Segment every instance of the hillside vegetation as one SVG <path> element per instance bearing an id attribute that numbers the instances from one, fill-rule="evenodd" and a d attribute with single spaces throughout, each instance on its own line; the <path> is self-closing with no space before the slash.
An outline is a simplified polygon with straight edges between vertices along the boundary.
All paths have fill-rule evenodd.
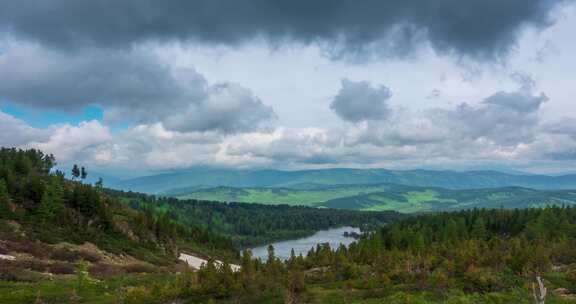
<path id="1" fill-rule="evenodd" d="M 552 205 L 571 205 L 576 204 L 576 190 L 538 190 L 516 187 L 454 190 L 441 188 L 408 186 L 391 184 L 366 184 L 362 185 L 344 185 L 317 187 L 313 189 L 263 188 L 242 188 L 220 187 L 201 189 L 182 195 L 175 196 L 180 199 L 192 199 L 235 202 L 270 204 L 284 204 L 370 211 L 392 210 L 407 213 L 458 210 L 476 208 L 519 208 L 542 207 Z"/>
<path id="2" fill-rule="evenodd" d="M 181 225 L 164 214 L 139 211 L 121 203 L 114 196 L 105 195 L 103 187 L 83 184 L 82 180 L 87 174 L 84 168 L 80 169 L 76 167 L 71 180 L 65 179 L 62 172 L 52 170 L 55 164 L 54 158 L 37 150 L 19 150 L 2 148 L 0 152 L 0 254 L 8 254 L 18 257 L 17 261 L 4 260 L 0 272 L 0 278 L 25 279 L 40 278 L 51 270 L 67 273 L 74 272 L 74 262 L 87 259 L 96 267 L 126 266 L 130 264 L 168 266 L 176 264 L 178 254 L 182 249 L 217 256 L 236 257 L 237 252 L 229 239 L 203 229 Z"/>
<path id="3" fill-rule="evenodd" d="M 227 202 L 235 202 L 269 204 L 281 204 L 311 206 L 321 206 L 323 202 L 334 199 L 353 196 L 360 194 L 367 193 L 387 191 L 392 189 L 394 185 L 384 184 L 366 184 L 364 185 L 341 185 L 317 187 L 309 189 L 272 188 L 256 187 L 237 188 L 231 187 L 220 187 L 196 189 L 186 193 L 179 191 L 165 193 L 174 196 L 180 199 L 193 199 Z"/>
<path id="4" fill-rule="evenodd" d="M 236 246 L 243 247 L 258 245 L 278 240 L 297 238 L 312 235 L 315 231 L 344 226 L 354 226 L 366 230 L 406 217 L 396 212 L 390 211 L 368 212 L 322 208 L 312 208 L 303 206 L 248 204 L 244 203 L 207 201 L 189 199 L 179 200 L 172 198 L 156 197 L 144 194 L 107 190 L 117 197 L 121 197 L 123 202 L 138 210 L 147 210 L 151 212 L 165 214 L 175 221 L 187 227 L 195 227 L 201 230 L 209 230 L 231 239 Z"/>
<path id="5" fill-rule="evenodd" d="M 180 200 L 104 189 L 101 183 L 95 186 L 84 184 L 85 170 L 76 166 L 71 179 L 65 179 L 63 172 L 53 171 L 54 158 L 36 150 L 1 149 L 0 154 L 0 294 L 0 303 L 340 303 L 399 303 L 532 303 L 532 283 L 538 276 L 549 290 L 546 303 L 553 304 L 575 303 L 576 298 L 576 207 L 567 206 L 509 210 L 504 209 L 472 210 L 405 217 L 394 212 L 366 212 L 319 208 Z M 304 256 L 292 256 L 286 261 L 278 260 L 271 246 L 266 260 L 254 259 L 248 249 L 239 254 L 233 245 L 264 241 L 342 224 L 367 224 L 373 228 L 348 247 L 333 248 L 320 244 Z M 426 192 L 417 194 L 422 200 L 449 195 L 467 197 L 494 196 L 494 192 L 484 190 L 474 193 L 426 187 Z M 194 272 L 177 261 L 177 253 L 202 253 L 209 261 Z M 511 187 L 508 192 L 522 191 L 535 197 L 538 191 Z M 414 187 L 396 188 L 400 195 L 413 191 Z M 558 200 L 568 199 L 565 192 L 559 191 Z M 230 262 L 238 263 L 239 271 L 233 271 Z M 224 263 L 216 263 L 214 257 L 222 259 Z"/>
<path id="6" fill-rule="evenodd" d="M 373 233 L 368 234 L 348 248 L 343 246 L 333 249 L 320 244 L 305 256 L 291 256 L 285 263 L 276 258 L 271 246 L 267 260 L 252 259 L 250 251 L 244 251 L 240 260 L 240 271 L 234 272 L 226 262 L 221 267 L 210 262 L 198 271 L 119 280 L 89 281 L 80 285 L 80 279 L 26 284 L 0 281 L 0 303 L 22 303 L 20 299 L 39 299 L 48 303 L 63 303 L 62 299 L 73 299 L 87 303 L 308 303 L 362 304 L 383 303 L 401 304 L 418 303 L 533 303 L 533 285 L 539 276 L 547 289 L 546 304 L 567 304 L 576 302 L 576 208 L 555 208 L 516 210 L 480 210 L 428 215 L 407 219 L 385 226 Z M 72 298 L 64 292 L 82 285 L 80 297 Z"/>

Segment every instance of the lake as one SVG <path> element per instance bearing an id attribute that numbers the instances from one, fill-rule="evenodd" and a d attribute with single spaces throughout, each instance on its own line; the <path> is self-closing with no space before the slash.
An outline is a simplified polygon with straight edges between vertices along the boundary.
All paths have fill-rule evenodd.
<path id="1" fill-rule="evenodd" d="M 346 246 L 356 240 L 351 237 L 343 237 L 344 232 L 353 232 L 360 233 L 359 228 L 349 227 L 340 227 L 342 228 L 337 228 L 326 230 L 317 231 L 314 235 L 298 239 L 277 242 L 272 244 L 275 250 L 275 255 L 282 260 L 287 260 L 290 256 L 291 251 L 293 248 L 297 257 L 301 253 L 304 257 L 311 248 L 315 247 L 318 243 L 329 243 L 330 247 L 334 249 L 342 244 Z M 268 255 L 267 249 L 268 245 L 256 247 L 251 249 L 254 257 L 266 260 Z"/>

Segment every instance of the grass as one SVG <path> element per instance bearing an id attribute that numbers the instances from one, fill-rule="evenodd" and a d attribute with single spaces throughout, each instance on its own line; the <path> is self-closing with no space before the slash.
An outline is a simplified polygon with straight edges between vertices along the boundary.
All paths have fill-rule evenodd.
<path id="1" fill-rule="evenodd" d="M 537 190 L 514 187 L 487 189 L 453 190 L 439 188 L 407 186 L 388 184 L 344 185 L 328 186 L 312 189 L 264 188 L 243 188 L 221 187 L 202 189 L 177 197 L 181 199 L 193 199 L 217 201 L 270 204 L 282 204 L 373 211 L 396 211 L 404 213 L 411 213 L 441 211 L 450 211 L 474 208 L 515 208 L 542 207 L 550 205 L 576 204 L 576 192 L 569 190 Z"/>
<path id="2" fill-rule="evenodd" d="M 168 303 L 180 299 L 180 303 L 235 303 L 234 299 L 223 299 L 212 301 L 205 297 L 195 296 L 183 289 L 182 275 L 159 274 L 137 275 L 121 276 L 100 281 L 91 279 L 79 286 L 76 278 L 27 283 L 0 281 L 0 303 L 5 304 L 36 303 L 86 303 L 91 304 L 126 303 Z M 530 284 L 497 292 L 476 293 L 464 292 L 460 289 L 452 289 L 436 292 L 415 289 L 402 285 L 376 285 L 369 288 L 363 286 L 362 280 L 348 282 L 338 281 L 327 283 L 308 283 L 302 298 L 304 303 L 363 304 L 378 304 L 382 303 L 399 304 L 432 304 L 436 303 L 457 304 L 474 304 L 479 303 L 505 304 L 512 303 L 527 304 L 532 303 Z M 563 304 L 576 303 L 576 300 L 557 296 L 553 290 L 559 286 L 570 286 L 562 276 L 556 273 L 549 273 L 544 276 L 550 290 L 546 303 L 551 304 Z M 260 294 L 250 302 L 242 301 L 242 303 L 283 303 L 280 290 L 269 294 Z"/>
<path id="3" fill-rule="evenodd" d="M 216 201 L 229 201 L 251 203 L 274 204 L 282 204 L 312 206 L 317 206 L 326 201 L 333 199 L 380 191 L 384 191 L 390 188 L 388 185 L 360 185 L 356 186 L 341 186 L 307 190 L 282 188 L 239 188 L 221 187 L 198 190 L 186 195 L 177 197 L 181 199 L 194 199 Z"/>
<path id="4" fill-rule="evenodd" d="M 125 291 L 132 288 L 150 286 L 161 281 L 172 282 L 176 277 L 172 275 L 155 275 L 138 275 L 122 276 L 102 281 L 91 279 L 79 286 L 77 279 L 58 279 L 51 281 L 43 281 L 36 283 L 26 283 L 20 282 L 0 281 L 0 303 L 7 304 L 37 303 L 37 300 L 41 300 L 41 303 L 67 303 L 74 302 L 92 304 L 117 303 L 123 303 L 126 299 Z"/>

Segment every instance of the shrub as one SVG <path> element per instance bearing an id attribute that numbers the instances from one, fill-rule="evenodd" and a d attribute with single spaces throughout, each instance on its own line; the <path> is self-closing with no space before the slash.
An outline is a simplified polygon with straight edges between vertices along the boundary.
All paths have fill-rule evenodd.
<path id="1" fill-rule="evenodd" d="M 77 252 L 70 250 L 66 248 L 59 248 L 54 251 L 50 256 L 51 260 L 52 259 L 61 261 L 72 262 L 76 261 L 80 259 L 80 257 L 77 253 Z"/>
<path id="2" fill-rule="evenodd" d="M 36 272 L 29 270 L 25 269 L 21 269 L 14 267 L 0 267 L 0 280 L 8 281 L 27 282 L 38 282 L 44 279 L 42 275 Z"/>
<path id="3" fill-rule="evenodd" d="M 75 252 L 77 253 L 77 254 L 82 260 L 87 261 L 93 263 L 99 262 L 101 259 L 99 255 L 95 253 L 90 252 L 88 251 L 80 250 Z"/>
<path id="4" fill-rule="evenodd" d="M 0 254 L 8 254 L 8 252 L 7 248 L 3 247 L 6 245 L 0 244 Z"/>
<path id="5" fill-rule="evenodd" d="M 13 251 L 27 253 L 37 258 L 42 259 L 48 258 L 50 256 L 51 250 L 46 246 L 40 243 L 32 242 L 12 242 L 8 244 L 9 249 Z"/>
<path id="6" fill-rule="evenodd" d="M 129 264 L 131 265 L 126 265 L 124 268 L 127 273 L 155 273 L 159 271 L 156 268 L 156 267 L 144 264 Z"/>
<path id="7" fill-rule="evenodd" d="M 55 263 L 50 266 L 49 271 L 54 274 L 74 274 L 75 272 L 75 268 L 73 264 L 67 263 Z"/>
<path id="8" fill-rule="evenodd" d="M 100 257 L 97 254 L 82 250 L 73 250 L 66 248 L 58 248 L 51 253 L 50 258 L 56 260 L 70 262 L 74 262 L 82 260 L 87 261 L 93 263 L 100 261 Z"/>
<path id="9" fill-rule="evenodd" d="M 122 268 L 124 267 L 107 264 L 92 264 L 88 269 L 89 274 L 93 277 L 99 279 L 104 279 L 124 274 L 126 269 Z"/>
<path id="10" fill-rule="evenodd" d="M 26 269 L 28 269 L 39 272 L 44 272 L 49 268 L 50 264 L 46 262 L 37 260 L 25 259 L 27 260 L 19 260 L 11 261 L 13 266 L 17 268 Z"/>

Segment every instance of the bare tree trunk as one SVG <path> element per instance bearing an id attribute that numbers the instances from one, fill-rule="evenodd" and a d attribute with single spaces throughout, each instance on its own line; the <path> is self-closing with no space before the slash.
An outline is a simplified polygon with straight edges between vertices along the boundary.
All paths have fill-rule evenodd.
<path id="1" fill-rule="evenodd" d="M 536 278 L 538 285 L 538 289 L 536 289 L 536 284 L 532 283 L 532 286 L 533 296 L 536 304 L 545 304 L 545 300 L 547 293 L 547 288 L 545 287 L 543 282 L 540 276 L 537 276 Z"/>

